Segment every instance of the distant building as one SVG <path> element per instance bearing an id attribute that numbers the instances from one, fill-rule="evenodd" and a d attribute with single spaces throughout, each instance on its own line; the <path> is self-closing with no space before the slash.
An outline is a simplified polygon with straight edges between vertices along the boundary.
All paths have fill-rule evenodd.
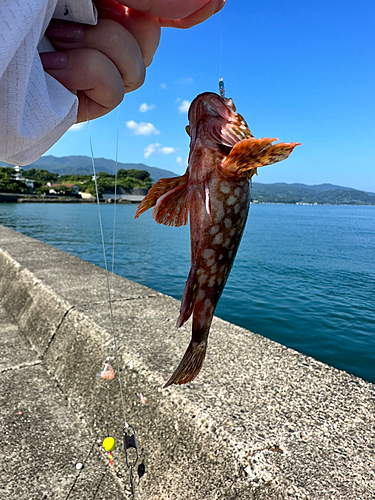
<path id="1" fill-rule="evenodd" d="M 14 166 L 14 172 L 11 176 L 11 179 L 17 181 L 25 181 L 25 179 L 23 176 L 23 168 L 19 166 Z"/>
<path id="2" fill-rule="evenodd" d="M 25 178 L 23 174 L 23 168 L 20 166 L 14 166 L 14 172 L 11 176 L 11 180 L 17 181 L 24 182 L 26 186 L 32 189 L 34 189 L 34 180 Z"/>
<path id="3" fill-rule="evenodd" d="M 50 187 L 49 192 L 51 194 L 67 194 L 78 195 L 80 189 L 78 185 L 74 184 L 65 184 L 67 183 L 61 184 L 55 183 L 51 184 L 49 181 L 46 186 Z"/>
<path id="4" fill-rule="evenodd" d="M 105 193 L 100 197 L 104 200 L 113 202 L 115 198 L 120 201 L 125 201 L 133 203 L 140 203 L 145 197 L 145 195 L 130 194 L 124 193 L 126 194 L 118 194 L 117 193 L 116 198 L 114 193 L 112 194 Z"/>

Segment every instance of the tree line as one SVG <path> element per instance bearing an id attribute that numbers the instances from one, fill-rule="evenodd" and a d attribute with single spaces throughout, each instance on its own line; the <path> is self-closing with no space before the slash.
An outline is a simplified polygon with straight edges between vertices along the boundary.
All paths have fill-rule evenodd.
<path id="1" fill-rule="evenodd" d="M 48 194 L 51 187 L 46 185 L 49 183 L 54 184 L 54 191 L 70 195 L 70 191 L 66 184 L 75 184 L 79 187 L 81 192 L 89 193 L 95 196 L 95 182 L 92 175 L 60 175 L 56 173 L 49 172 L 48 170 L 31 168 L 23 172 L 23 176 L 25 180 L 14 180 L 15 170 L 11 167 L 0 167 L 0 192 L 7 193 L 17 193 L 24 194 L 28 193 L 39 194 Z M 115 174 L 110 174 L 106 172 L 100 172 L 96 175 L 99 194 L 100 196 L 105 192 L 114 192 L 116 183 L 118 192 L 121 192 L 121 188 L 127 192 L 135 188 L 150 189 L 152 182 L 150 175 L 146 170 L 128 169 L 119 169 L 117 172 L 117 181 Z M 25 181 L 26 179 L 34 181 L 34 188 L 27 186 Z"/>

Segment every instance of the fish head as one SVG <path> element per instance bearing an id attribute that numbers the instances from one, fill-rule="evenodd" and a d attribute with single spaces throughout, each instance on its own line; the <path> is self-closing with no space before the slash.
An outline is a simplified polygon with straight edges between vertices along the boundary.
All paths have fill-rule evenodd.
<path id="1" fill-rule="evenodd" d="M 193 129 L 199 121 L 206 119 L 210 120 L 221 119 L 226 121 L 234 117 L 236 109 L 232 99 L 223 98 L 217 94 L 210 92 L 206 92 L 197 96 L 191 103 L 188 114 L 189 126 Z"/>
<path id="2" fill-rule="evenodd" d="M 191 148 L 193 148 L 198 138 L 203 141 L 209 147 L 209 143 L 220 144 L 232 147 L 237 142 L 252 135 L 244 119 L 236 112 L 236 108 L 231 98 L 226 98 L 211 92 L 206 92 L 197 96 L 191 103 L 188 114 L 189 124 L 185 129 L 191 138 Z"/>

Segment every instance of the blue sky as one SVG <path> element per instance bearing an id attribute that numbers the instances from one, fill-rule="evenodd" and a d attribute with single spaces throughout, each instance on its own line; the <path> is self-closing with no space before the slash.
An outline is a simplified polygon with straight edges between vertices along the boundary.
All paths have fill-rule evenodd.
<path id="1" fill-rule="evenodd" d="M 148 69 L 145 84 L 138 90 L 126 96 L 119 108 L 119 130 L 118 157 L 120 162 L 141 163 L 167 169 L 180 174 L 185 172 L 189 141 L 184 129 L 187 123 L 186 106 L 198 93 L 217 90 L 221 64 L 227 97 L 233 97 L 238 112 L 242 113 L 255 137 L 278 137 L 281 141 L 302 143 L 288 160 L 259 170 L 257 181 L 267 183 L 278 182 L 315 184 L 330 183 L 375 192 L 375 168 L 374 149 L 375 123 L 375 0 L 340 1 L 336 0 L 283 0 L 275 1 L 228 0 L 223 11 L 201 25 L 185 31 L 164 28 L 159 48 L 152 64 Z M 115 159 L 118 111 L 91 122 L 94 156 Z M 71 130 L 47 152 L 56 156 L 77 155 L 90 155 L 87 125 Z M 222 31 L 222 58 L 219 52 Z"/>

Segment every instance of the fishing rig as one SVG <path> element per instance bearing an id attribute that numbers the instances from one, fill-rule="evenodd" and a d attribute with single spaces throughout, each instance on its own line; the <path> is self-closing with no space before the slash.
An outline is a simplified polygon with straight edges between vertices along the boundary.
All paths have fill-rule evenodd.
<path id="1" fill-rule="evenodd" d="M 219 80 L 219 91 L 220 97 L 224 98 L 225 96 L 225 89 L 224 82 L 222 77 L 220 77 Z"/>
<path id="2" fill-rule="evenodd" d="M 107 406 L 110 407 L 110 383 L 116 376 L 118 381 L 123 415 L 122 419 L 115 417 L 116 420 L 122 424 L 122 436 L 125 461 L 128 471 L 127 494 L 131 500 L 135 500 L 135 482 L 134 471 L 139 459 L 139 454 L 135 427 L 127 422 L 126 416 L 124 395 L 119 358 L 118 339 L 114 323 L 114 317 L 112 304 L 114 291 L 110 285 L 109 275 L 100 205 L 99 194 L 92 140 L 90 121 L 88 117 L 88 107 L 86 102 L 87 114 L 87 123 L 93 175 L 95 186 L 96 200 L 102 248 L 109 308 L 112 342 L 112 347 L 108 347 L 107 356 L 102 371 L 95 375 L 105 382 L 105 387 L 107 395 Z M 115 194 L 114 199 L 113 231 L 112 246 L 112 275 L 114 270 L 115 229 L 116 223 L 118 147 L 119 117 L 119 108 L 118 110 L 117 122 L 116 155 Z M 112 452 L 116 449 L 116 442 L 109 432 L 109 427 L 107 419 L 105 419 L 106 436 L 101 444 L 104 450 L 108 455 L 108 467 L 114 467 L 114 457 Z M 81 462 L 75 465 L 78 472 L 69 490 L 65 500 L 69 499 L 84 466 Z M 144 475 L 146 469 L 143 462 L 138 465 L 137 471 L 139 479 Z M 93 500 L 95 499 L 100 487 L 107 469 L 107 467 L 100 480 L 95 492 Z M 141 394 L 137 395 L 140 397 L 141 405 L 145 404 L 146 398 Z M 86 460 L 94 449 L 95 443 L 90 450 Z M 115 363 L 114 367 L 111 366 L 113 359 Z"/>
<path id="3" fill-rule="evenodd" d="M 122 432 L 125 458 L 129 474 L 129 487 L 131 500 L 135 498 L 135 490 L 134 475 L 133 471 L 138 461 L 139 457 L 135 428 L 127 422 L 126 417 L 125 405 L 118 351 L 118 341 L 114 323 L 114 319 L 112 303 L 113 299 L 113 291 L 110 286 L 103 227 L 101 215 L 98 185 L 92 141 L 90 122 L 87 118 L 93 175 L 95 185 L 96 201 L 97 205 L 102 247 L 107 289 L 113 347 L 116 366 L 117 375 L 119 383 L 120 395 L 123 413 L 123 419 L 115 418 L 123 424 Z M 118 107 L 117 122 L 116 149 L 116 165 L 115 184 L 114 207 L 113 229 L 112 252 L 112 275 L 114 270 L 115 229 L 116 225 L 117 185 L 118 148 L 119 118 L 119 109 Z M 113 468 L 113 459 L 112 452 L 116 446 L 114 438 L 108 435 L 103 442 L 103 449 L 108 452 L 109 465 Z M 104 369 L 99 375 L 106 380 L 114 378 L 115 372 L 108 363 L 104 363 Z M 144 469 L 138 471 L 140 478 L 144 473 Z M 131 455 L 129 451 L 132 449 L 136 452 Z M 107 434 L 109 434 L 107 424 Z M 110 394 L 108 389 L 107 394 Z"/>
<path id="4" fill-rule="evenodd" d="M 110 286 L 109 276 L 102 220 L 100 208 L 100 202 L 91 131 L 90 121 L 88 115 L 88 106 L 86 101 L 88 132 L 92 166 L 92 170 L 95 186 L 96 202 L 98 210 L 98 216 L 100 231 L 107 290 L 112 338 L 113 344 L 114 358 L 116 365 L 115 371 L 109 362 L 113 358 L 108 352 L 108 355 L 102 371 L 96 375 L 106 381 L 107 401 L 109 406 L 109 382 L 115 378 L 117 372 L 123 415 L 123 419 L 116 418 L 122 425 L 122 434 L 126 466 L 127 466 L 129 474 L 128 485 L 128 490 L 131 500 L 135 500 L 135 487 L 134 470 L 139 460 L 139 455 L 135 428 L 127 422 L 126 417 L 125 406 L 118 352 L 118 341 L 114 324 L 114 319 L 112 303 L 113 301 L 113 291 Z M 114 268 L 115 240 L 116 222 L 117 188 L 117 178 L 119 131 L 119 108 L 118 106 L 117 122 L 116 145 L 116 157 L 115 161 L 116 165 L 113 222 L 112 255 L 112 266 L 111 271 L 113 276 Z M 112 452 L 116 449 L 116 442 L 114 438 L 109 435 L 109 428 L 107 420 L 106 423 L 106 436 L 102 443 L 103 448 L 108 454 L 108 463 L 110 467 L 114 467 L 114 460 Z M 224 81 L 221 75 L 223 35 L 223 11 L 221 11 L 220 47 L 219 62 L 220 66 L 218 88 L 220 97 L 225 99 L 225 88 Z M 72 485 L 65 500 L 68 500 L 71 493 L 77 481 L 83 465 L 77 464 L 77 469 L 79 472 Z M 138 467 L 138 475 L 140 479 L 145 474 L 145 467 L 143 461 Z M 142 394 L 138 394 L 142 405 L 145 403 L 146 399 Z M 97 493 L 101 482 L 104 476 L 103 475 L 97 488 Z M 94 449 L 92 447 L 89 453 Z"/>

